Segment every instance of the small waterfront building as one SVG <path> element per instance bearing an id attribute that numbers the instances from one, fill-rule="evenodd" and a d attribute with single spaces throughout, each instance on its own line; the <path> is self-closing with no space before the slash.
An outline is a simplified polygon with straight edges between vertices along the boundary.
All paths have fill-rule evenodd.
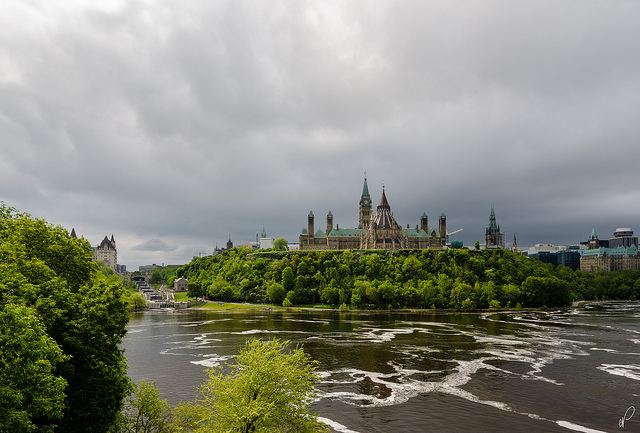
<path id="1" fill-rule="evenodd" d="M 174 280 L 174 291 L 179 292 L 187 291 L 188 284 L 188 280 L 183 277 L 180 277 Z"/>

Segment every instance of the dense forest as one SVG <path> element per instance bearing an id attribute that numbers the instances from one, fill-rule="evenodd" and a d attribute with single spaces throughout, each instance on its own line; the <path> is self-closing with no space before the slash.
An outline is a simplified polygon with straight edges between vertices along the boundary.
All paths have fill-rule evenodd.
<path id="1" fill-rule="evenodd" d="M 343 308 L 393 309 L 404 308 L 451 309 L 471 310 L 476 309 L 558 307 L 569 305 L 573 300 L 616 299 L 637 299 L 640 295 L 640 271 L 624 271 L 605 273 L 586 273 L 561 266 L 555 267 L 504 249 L 486 250 L 453 249 L 443 250 L 403 250 L 395 252 L 380 250 L 354 251 L 304 251 L 290 252 L 260 251 L 238 248 L 213 256 L 194 258 L 192 262 L 178 269 L 177 274 L 189 280 L 189 291 L 194 295 L 205 296 L 213 300 L 266 303 L 288 306 L 322 304 Z"/>

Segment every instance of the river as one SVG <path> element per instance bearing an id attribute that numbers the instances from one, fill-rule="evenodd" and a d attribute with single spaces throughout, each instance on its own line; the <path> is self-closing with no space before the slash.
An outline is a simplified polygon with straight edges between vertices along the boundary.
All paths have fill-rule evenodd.
<path id="1" fill-rule="evenodd" d="M 206 379 L 205 369 L 232 360 L 247 338 L 277 338 L 299 344 L 319 363 L 321 397 L 312 408 L 337 433 L 394 432 L 489 432 L 494 431 L 527 432 L 535 431 L 558 432 L 640 431 L 640 303 L 610 303 L 590 304 L 586 307 L 544 312 L 515 311 L 504 313 L 450 314 L 411 313 L 289 312 L 281 310 L 240 310 L 225 312 L 195 310 L 134 313 L 123 344 L 129 365 L 129 376 L 136 381 L 155 381 L 163 397 L 171 403 L 194 400 L 197 395 L 196 387 Z"/>

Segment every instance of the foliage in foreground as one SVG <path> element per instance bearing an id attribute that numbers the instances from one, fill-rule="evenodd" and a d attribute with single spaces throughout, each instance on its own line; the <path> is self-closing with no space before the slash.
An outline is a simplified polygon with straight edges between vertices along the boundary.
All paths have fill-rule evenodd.
<path id="1" fill-rule="evenodd" d="M 17 212 L 1 203 L 0 211 L 0 431 L 27 431 L 105 432 L 114 421 L 130 386 L 126 373 L 126 359 L 118 346 L 126 332 L 125 328 L 128 318 L 122 284 L 105 276 L 93 261 L 91 248 L 86 240 L 72 238 L 65 229 Z"/>
<path id="2" fill-rule="evenodd" d="M 111 433 L 156 432 L 191 432 L 195 433 L 214 432 L 240 433 L 283 432 L 324 432 L 329 431 L 325 425 L 318 422 L 317 417 L 308 410 L 317 395 L 314 385 L 318 378 L 315 373 L 316 364 L 299 346 L 287 353 L 288 342 L 276 340 L 263 341 L 251 339 L 246 341 L 237 358 L 236 363 L 208 370 L 209 379 L 200 387 L 201 397 L 195 404 L 180 404 L 172 411 L 166 401 L 160 399 L 156 385 L 143 382 L 137 386 Z"/>

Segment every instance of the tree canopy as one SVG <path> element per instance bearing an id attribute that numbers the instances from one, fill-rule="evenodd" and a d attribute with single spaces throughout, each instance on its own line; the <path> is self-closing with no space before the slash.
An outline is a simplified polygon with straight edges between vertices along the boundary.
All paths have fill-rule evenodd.
<path id="1" fill-rule="evenodd" d="M 283 238 L 279 238 L 273 241 L 273 250 L 276 251 L 284 251 L 288 250 L 288 241 Z"/>
<path id="2" fill-rule="evenodd" d="M 382 309 L 397 308 L 435 308 L 469 310 L 476 309 L 530 307 L 555 307 L 568 306 L 573 299 L 637 299 L 640 295 L 640 271 L 625 271 L 590 274 L 560 266 L 555 267 L 504 249 L 480 250 L 457 249 L 441 250 L 403 250 L 392 252 L 383 250 L 341 251 L 286 251 L 256 252 L 239 247 L 214 256 L 198 257 L 178 270 L 178 274 L 201 284 L 203 294 L 213 300 L 270 303 L 285 305 L 324 304 L 335 306 Z"/>
<path id="3" fill-rule="evenodd" d="M 0 358 L 14 369 L 11 378 L 1 374 L 0 390 L 14 397 L 4 402 L 11 405 L 12 421 L 20 420 L 22 426 L 14 431 L 50 430 L 70 432 L 103 432 L 113 423 L 130 385 L 126 372 L 126 359 L 118 346 L 125 334 L 128 317 L 121 283 L 104 275 L 93 260 L 91 248 L 87 240 L 72 238 L 66 229 L 15 211 L 1 203 L 0 208 L 0 305 L 3 340 L 0 344 Z M 35 346 L 19 336 L 20 332 L 29 335 L 39 344 Z"/>
<path id="4" fill-rule="evenodd" d="M 208 370 L 209 378 L 201 388 L 202 399 L 190 409 L 196 432 L 218 431 L 223 432 L 256 433 L 265 432 L 324 432 L 328 431 L 325 425 L 318 422 L 317 417 L 309 411 L 309 407 L 316 397 L 316 390 L 314 385 L 318 378 L 315 372 L 316 363 L 299 347 L 287 352 L 288 342 L 275 339 L 267 341 L 248 339 L 236 359 L 236 363 Z"/>

